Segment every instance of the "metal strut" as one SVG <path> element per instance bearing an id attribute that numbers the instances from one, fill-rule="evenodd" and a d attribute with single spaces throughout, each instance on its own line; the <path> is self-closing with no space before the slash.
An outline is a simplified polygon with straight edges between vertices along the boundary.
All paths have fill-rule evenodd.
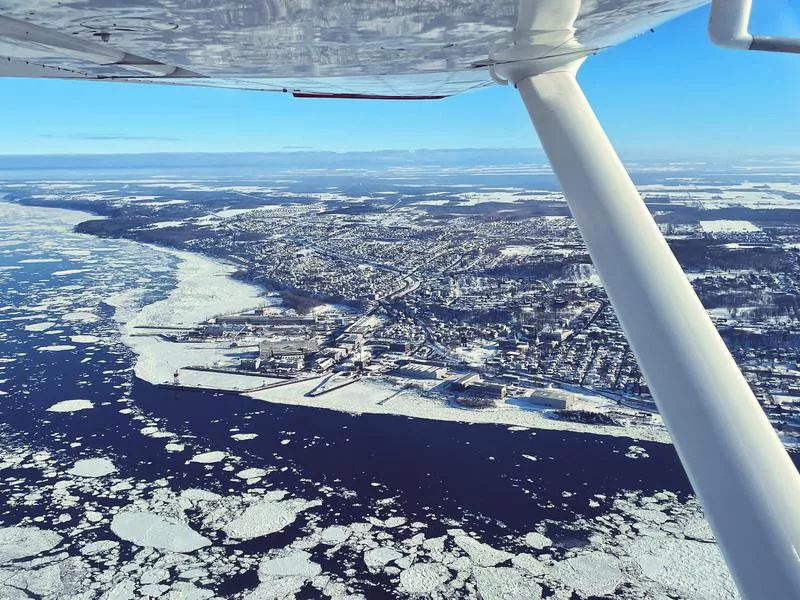
<path id="1" fill-rule="evenodd" d="M 608 139 L 574 76 L 579 64 L 512 78 L 525 104 L 619 320 L 637 358 L 692 485 L 702 505 L 742 596 L 749 600 L 800 598 L 800 509 L 800 476 L 665 240 Z"/>
<path id="2" fill-rule="evenodd" d="M 800 39 L 765 36 L 754 36 L 748 32 L 752 0 L 713 0 L 711 10 L 708 29 L 710 38 L 716 44 L 724 48 L 787 53 L 800 53 Z"/>

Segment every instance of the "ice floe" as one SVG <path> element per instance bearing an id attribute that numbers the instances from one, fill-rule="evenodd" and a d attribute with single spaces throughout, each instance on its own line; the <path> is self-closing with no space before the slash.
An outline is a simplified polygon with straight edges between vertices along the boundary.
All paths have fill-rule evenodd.
<path id="1" fill-rule="evenodd" d="M 391 547 L 379 547 L 366 551 L 364 554 L 364 562 L 368 568 L 373 569 L 381 568 L 391 562 L 399 559 L 403 557 L 403 554 Z"/>
<path id="2" fill-rule="evenodd" d="M 43 346 L 36 348 L 42 352 L 56 352 L 73 350 L 77 347 L 73 345 L 64 344 L 59 345 L 55 345 Z"/>
<path id="3" fill-rule="evenodd" d="M 26 325 L 24 327 L 25 331 L 38 332 L 44 331 L 54 326 L 57 323 L 49 321 L 44 321 L 46 322 L 42 322 Z"/>
<path id="4" fill-rule="evenodd" d="M 473 563 L 480 566 L 488 567 L 496 565 L 510 560 L 514 555 L 511 553 L 495 549 L 468 536 L 461 535 L 455 537 L 455 543 L 468 554 Z"/>
<path id="5" fill-rule="evenodd" d="M 111 523 L 111 530 L 120 538 L 140 546 L 157 548 L 177 552 L 191 552 L 211 544 L 210 540 L 196 532 L 187 525 L 169 518 L 146 512 L 135 512 L 126 510 L 115 515 Z"/>
<path id="6" fill-rule="evenodd" d="M 97 343 L 101 340 L 98 336 L 86 334 L 79 335 L 74 335 L 70 336 L 70 341 L 74 343 L 85 344 Z"/>
<path id="7" fill-rule="evenodd" d="M 476 567 L 474 573 L 478 592 L 481 600 L 539 600 L 542 596 L 542 587 L 538 584 L 515 569 L 506 567 L 492 568 L 486 568 Z"/>
<path id="8" fill-rule="evenodd" d="M 236 473 L 236 476 L 240 478 L 245 480 L 249 479 L 260 478 L 266 475 L 267 471 L 263 469 L 259 468 L 249 468 L 243 470 Z"/>
<path id="9" fill-rule="evenodd" d="M 109 460 L 104 458 L 93 458 L 91 459 L 82 459 L 75 462 L 72 468 L 66 471 L 70 474 L 79 477 L 88 477 L 92 478 L 101 477 L 111 474 L 117 470 L 113 463 Z"/>
<path id="10" fill-rule="evenodd" d="M 572 588 L 585 596 L 601 596 L 613 594 L 622 579 L 621 563 L 617 558 L 604 552 L 597 551 L 587 553 L 556 563 L 550 576 L 565 585 Z"/>
<path id="11" fill-rule="evenodd" d="M 321 541 L 325 544 L 335 546 L 344 543 L 350 536 L 352 532 L 349 527 L 338 525 L 333 525 L 322 530 L 319 534 Z"/>
<path id="12" fill-rule="evenodd" d="M 246 540 L 270 534 L 281 530 L 288 525 L 294 522 L 300 513 L 313 507 L 320 505 L 321 501 L 307 501 L 299 499 L 277 500 L 266 498 L 248 507 L 240 516 L 228 522 L 222 529 L 232 539 Z"/>
<path id="13" fill-rule="evenodd" d="M 674 538 L 664 538 L 660 537 L 644 537 L 633 541 L 627 550 L 646 577 L 661 584 L 669 589 L 677 591 L 681 596 L 693 598 L 736 598 L 736 590 L 733 582 L 725 567 L 724 560 L 717 545 L 691 540 L 681 540 Z"/>
<path id="14" fill-rule="evenodd" d="M 69 413 L 93 408 L 94 404 L 90 400 L 82 399 L 72 399 L 58 402 L 45 409 L 50 412 Z"/>
<path id="15" fill-rule="evenodd" d="M 413 596 L 427 596 L 441 588 L 451 577 L 450 571 L 443 565 L 436 563 L 417 563 L 402 571 L 400 575 L 400 586 L 403 591 Z"/>
<path id="16" fill-rule="evenodd" d="M 52 549 L 62 542 L 63 537 L 56 533 L 35 527 L 24 527 L 17 526 L 0 528 L 0 565 L 18 559 L 34 556 Z"/>
<path id="17" fill-rule="evenodd" d="M 227 453 L 222 451 L 210 451 L 195 455 L 191 460 L 191 462 L 199 463 L 204 464 L 211 464 L 220 462 L 227 457 Z"/>
<path id="18" fill-rule="evenodd" d="M 540 550 L 549 546 L 552 544 L 552 541 L 547 537 L 540 533 L 536 532 L 531 532 L 525 535 L 525 543 L 529 546 L 535 549 Z"/>

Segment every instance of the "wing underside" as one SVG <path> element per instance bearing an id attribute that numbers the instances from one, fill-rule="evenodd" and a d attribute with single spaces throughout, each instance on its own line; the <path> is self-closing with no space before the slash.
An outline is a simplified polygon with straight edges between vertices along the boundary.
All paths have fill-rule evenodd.
<path id="1" fill-rule="evenodd" d="M 513 46 L 519 38 L 520 1 L 536 8 L 549 0 L 355 0 L 347 3 L 331 0 L 155 0 L 147 3 L 106 0 L 0 0 L 0 76 L 144 82 L 286 92 L 303 97 L 439 98 L 491 85 L 493 57 Z M 562 0 L 561 5 L 574 2 L 576 14 L 570 46 L 541 44 L 539 59 L 561 53 L 590 54 L 622 41 L 705 2 L 702 0 Z M 548 32 L 537 30 L 527 34 L 546 36 Z"/>

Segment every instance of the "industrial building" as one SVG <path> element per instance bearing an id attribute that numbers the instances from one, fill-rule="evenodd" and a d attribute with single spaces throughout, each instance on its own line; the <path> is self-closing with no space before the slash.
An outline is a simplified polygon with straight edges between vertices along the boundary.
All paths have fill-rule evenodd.
<path id="1" fill-rule="evenodd" d="M 421 379 L 444 379 L 447 375 L 447 368 L 439 366 L 419 363 L 407 363 L 397 368 L 392 373 L 397 376 Z"/>
<path id="2" fill-rule="evenodd" d="M 570 409 L 574 407 L 577 399 L 575 395 L 567 391 L 553 388 L 534 389 L 532 394 L 528 399 L 531 403 L 552 408 L 561 409 Z"/>
<path id="3" fill-rule="evenodd" d="M 288 342 L 284 341 L 276 342 L 269 340 L 262 340 L 259 345 L 259 358 L 264 361 L 277 357 L 290 359 L 299 358 L 304 359 L 308 354 L 317 350 L 318 344 L 313 340 L 293 340 Z"/>
<path id="4" fill-rule="evenodd" d="M 499 399 L 504 399 L 507 394 L 507 386 L 504 384 L 487 382 L 481 379 L 480 375 L 476 373 L 472 373 L 461 376 L 452 383 L 452 387 L 455 391 L 465 393 L 471 395 Z"/>
<path id="5" fill-rule="evenodd" d="M 481 381 L 480 375 L 476 373 L 470 373 L 457 378 L 452 384 L 453 389 L 457 391 L 465 391 L 471 384 L 477 383 Z"/>
<path id="6" fill-rule="evenodd" d="M 466 394 L 496 399 L 505 399 L 507 392 L 507 386 L 503 384 L 481 381 L 469 385 L 466 390 Z"/>
<path id="7" fill-rule="evenodd" d="M 387 351 L 405 353 L 410 351 L 412 347 L 412 343 L 407 340 L 403 340 L 379 338 L 374 338 L 366 344 L 372 346 L 385 346 Z"/>
<path id="8" fill-rule="evenodd" d="M 314 326 L 317 322 L 317 317 L 312 317 L 273 315 L 267 315 L 252 313 L 243 313 L 235 315 L 218 316 L 213 320 L 218 324 L 249 324 L 260 325 L 283 326 Z"/>

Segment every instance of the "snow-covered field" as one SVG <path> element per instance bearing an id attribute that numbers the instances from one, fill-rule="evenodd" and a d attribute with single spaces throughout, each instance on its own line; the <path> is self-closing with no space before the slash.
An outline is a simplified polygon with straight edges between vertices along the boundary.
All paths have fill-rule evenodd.
<path id="1" fill-rule="evenodd" d="M 696 205 L 699 201 L 705 209 L 714 209 L 738 206 L 759 209 L 796 209 L 800 208 L 800 202 L 790 196 L 796 193 L 797 184 L 779 182 L 767 184 L 757 184 L 745 182 L 733 184 L 719 184 L 710 189 L 701 183 L 695 185 L 684 182 L 677 182 L 673 184 L 649 184 L 637 186 L 640 192 L 647 198 L 655 196 L 667 196 L 671 204 L 681 204 Z"/>
<path id="2" fill-rule="evenodd" d="M 703 231 L 710 233 L 743 233 L 760 232 L 761 229 L 749 221 L 739 220 L 724 220 L 704 221 L 700 220 L 700 225 Z"/>

